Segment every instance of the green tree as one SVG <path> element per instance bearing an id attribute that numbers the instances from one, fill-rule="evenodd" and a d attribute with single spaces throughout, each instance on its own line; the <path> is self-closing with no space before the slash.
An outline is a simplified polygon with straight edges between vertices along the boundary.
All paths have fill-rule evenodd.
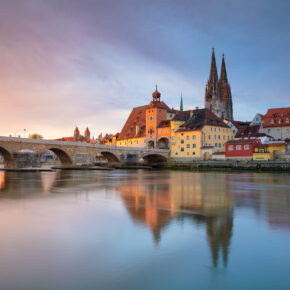
<path id="1" fill-rule="evenodd" d="M 28 138 L 35 139 L 43 139 L 43 136 L 39 134 L 35 133 L 31 134 L 29 134 Z"/>

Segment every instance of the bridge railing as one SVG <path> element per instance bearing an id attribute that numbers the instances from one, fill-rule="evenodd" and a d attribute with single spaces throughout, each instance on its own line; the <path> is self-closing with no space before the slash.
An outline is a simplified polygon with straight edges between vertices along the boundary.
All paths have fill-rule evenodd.
<path id="1" fill-rule="evenodd" d="M 55 146 L 55 145 L 64 146 L 72 146 L 85 147 L 101 149 L 110 150 L 132 151 L 144 152 L 161 153 L 167 153 L 171 151 L 168 149 L 151 149 L 149 148 L 131 147 L 115 146 L 109 145 L 90 143 L 80 142 L 64 141 L 60 141 L 41 139 L 20 138 L 16 137 L 12 137 L 0 136 L 0 142 L 14 142 L 36 144 L 50 145 Z"/>

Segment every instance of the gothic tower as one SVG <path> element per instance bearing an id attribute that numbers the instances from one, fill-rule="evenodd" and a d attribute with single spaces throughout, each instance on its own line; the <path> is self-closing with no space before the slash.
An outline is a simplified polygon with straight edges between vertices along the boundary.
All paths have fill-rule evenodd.
<path id="1" fill-rule="evenodd" d="M 222 100 L 224 104 L 225 111 L 224 118 L 229 120 L 233 120 L 233 109 L 231 92 L 231 88 L 228 82 L 226 69 L 224 57 L 224 53 L 222 56 L 221 74 L 220 75 L 219 86 L 221 94 Z"/>
<path id="2" fill-rule="evenodd" d="M 212 54 L 210 71 L 210 75 L 206 86 L 205 95 L 205 108 L 209 109 L 213 112 L 219 117 L 223 119 L 224 119 L 225 115 L 225 107 L 224 103 L 222 99 L 219 83 L 217 70 L 215 56 L 214 51 L 214 47 L 212 50 Z"/>

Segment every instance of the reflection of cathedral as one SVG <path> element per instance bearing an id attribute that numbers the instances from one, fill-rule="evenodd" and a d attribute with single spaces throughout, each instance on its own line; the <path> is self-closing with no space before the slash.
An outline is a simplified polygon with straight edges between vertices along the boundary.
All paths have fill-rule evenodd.
<path id="1" fill-rule="evenodd" d="M 224 175 L 217 176 L 217 181 L 215 185 L 215 189 L 203 182 L 202 174 L 194 174 L 195 180 L 191 181 L 193 177 L 192 173 L 183 172 L 182 174 L 173 171 L 168 175 L 168 184 L 146 184 L 146 180 L 137 180 L 136 183 L 125 183 L 118 188 L 122 195 L 122 199 L 130 215 L 135 222 L 145 224 L 151 231 L 153 235 L 155 243 L 159 242 L 162 230 L 174 219 L 181 220 L 187 218 L 192 219 L 194 223 L 205 224 L 209 244 L 211 251 L 213 263 L 215 267 L 218 265 L 219 253 L 222 253 L 224 267 L 227 263 L 228 251 L 232 234 L 233 222 L 232 202 L 231 197 L 225 187 L 228 181 L 220 179 Z"/>

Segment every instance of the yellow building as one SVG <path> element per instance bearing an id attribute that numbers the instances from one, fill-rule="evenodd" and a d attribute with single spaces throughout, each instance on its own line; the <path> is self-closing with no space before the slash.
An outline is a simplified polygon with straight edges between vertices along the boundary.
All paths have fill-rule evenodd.
<path id="1" fill-rule="evenodd" d="M 227 125 L 219 118 L 208 109 L 197 109 L 192 111 L 186 121 L 182 124 L 181 124 L 173 119 L 171 122 L 172 133 L 171 148 L 171 158 L 210 159 L 213 152 L 225 152 L 225 143 L 229 140 L 234 138 L 234 134 L 228 125 Z"/>
<path id="2" fill-rule="evenodd" d="M 271 143 L 261 144 L 257 145 L 253 154 L 253 160 L 258 161 L 278 160 L 285 160 L 286 144 L 285 142 L 274 142 L 276 143 Z"/>

